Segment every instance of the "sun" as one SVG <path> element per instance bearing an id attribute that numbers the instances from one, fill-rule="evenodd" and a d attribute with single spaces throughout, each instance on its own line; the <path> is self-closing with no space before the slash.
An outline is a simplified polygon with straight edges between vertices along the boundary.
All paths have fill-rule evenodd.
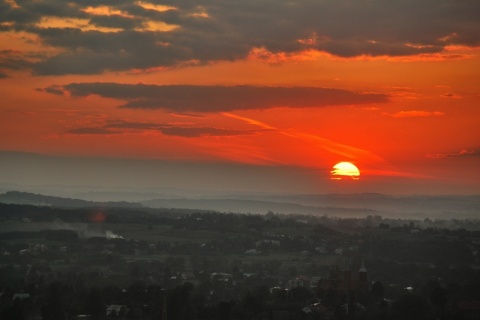
<path id="1" fill-rule="evenodd" d="M 348 178 L 349 179 L 358 180 L 360 176 L 360 172 L 358 168 L 353 164 L 349 162 L 339 162 L 333 166 L 333 168 L 331 172 L 331 179 L 336 180 L 340 180 Z"/>

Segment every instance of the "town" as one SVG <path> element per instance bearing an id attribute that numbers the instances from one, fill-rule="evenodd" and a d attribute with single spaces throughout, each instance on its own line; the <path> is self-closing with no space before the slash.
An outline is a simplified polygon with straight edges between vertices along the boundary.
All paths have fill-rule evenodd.
<path id="1" fill-rule="evenodd" d="M 338 218 L 325 216 L 283 215 L 269 212 L 264 215 L 225 213 L 195 210 L 106 207 L 78 208 L 58 208 L 43 206 L 0 204 L 0 221 L 2 228 L 0 235 L 0 319 L 302 319 L 477 319 L 480 314 L 480 220 L 430 220 L 390 219 L 374 216 L 355 218 Z"/>

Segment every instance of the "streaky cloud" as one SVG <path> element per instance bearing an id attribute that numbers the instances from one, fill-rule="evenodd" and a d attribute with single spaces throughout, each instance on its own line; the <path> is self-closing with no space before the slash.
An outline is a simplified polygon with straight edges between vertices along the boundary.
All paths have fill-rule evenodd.
<path id="1" fill-rule="evenodd" d="M 361 159 L 365 162 L 381 162 L 385 161 L 381 157 L 363 149 L 339 143 L 315 134 L 306 133 L 298 130 L 282 130 L 251 118 L 244 117 L 229 113 L 223 113 L 224 116 L 231 117 L 262 128 L 267 129 L 274 130 L 286 136 L 294 138 L 313 142 L 320 148 L 337 155 L 351 159 Z"/>
<path id="2" fill-rule="evenodd" d="M 421 118 L 436 117 L 440 117 L 444 116 L 444 112 L 436 111 L 431 111 L 433 112 L 428 111 L 418 110 L 410 110 L 408 111 L 400 111 L 393 114 L 391 116 L 395 118 Z"/>
<path id="3" fill-rule="evenodd" d="M 96 95 L 106 98 L 112 98 L 125 101 L 120 108 L 164 109 L 176 112 L 227 112 L 237 110 L 253 110 L 268 109 L 278 107 L 301 108 L 311 108 L 331 106 L 383 103 L 388 102 L 388 96 L 383 94 L 369 93 L 359 93 L 341 89 L 310 87 L 268 87 L 241 85 L 237 86 L 208 86 L 186 85 L 158 85 L 136 84 L 104 83 L 97 82 L 93 83 L 71 83 L 63 86 L 64 90 L 76 97 L 85 97 L 91 95 Z"/>
<path id="4" fill-rule="evenodd" d="M 433 159 L 450 158 L 475 157 L 479 157 L 480 155 L 480 149 L 475 150 L 471 150 L 463 149 L 461 151 L 454 153 L 443 153 L 427 154 L 426 157 L 429 158 Z"/>
<path id="5" fill-rule="evenodd" d="M 166 136 L 172 136 L 190 138 L 212 136 L 232 136 L 256 134 L 263 130 L 240 130 L 207 126 L 183 125 L 173 125 L 166 123 L 157 123 L 135 122 L 111 120 L 102 125 L 82 127 L 71 129 L 66 133 L 77 135 L 100 135 L 123 134 L 142 134 L 151 131 L 156 131 Z"/>

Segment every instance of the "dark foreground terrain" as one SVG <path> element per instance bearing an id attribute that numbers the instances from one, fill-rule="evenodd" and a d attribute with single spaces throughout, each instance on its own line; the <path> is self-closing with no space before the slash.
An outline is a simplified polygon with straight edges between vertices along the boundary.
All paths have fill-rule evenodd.
<path id="1" fill-rule="evenodd" d="M 166 209 L 151 209 L 120 203 L 110 203 L 87 207 L 38 206 L 0 203 L 0 319 L 306 319 L 480 319 L 480 221 L 472 220 L 387 219 L 374 215 L 357 218 L 340 218 L 291 215 L 281 215 L 271 212 L 265 215 L 231 214 L 194 210 Z"/>

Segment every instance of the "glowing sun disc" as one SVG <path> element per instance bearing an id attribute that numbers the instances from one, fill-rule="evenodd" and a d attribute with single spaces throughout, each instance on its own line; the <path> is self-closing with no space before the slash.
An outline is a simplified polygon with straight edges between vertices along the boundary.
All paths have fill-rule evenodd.
<path id="1" fill-rule="evenodd" d="M 341 162 L 334 165 L 332 170 L 331 173 L 331 179 L 338 180 L 340 180 L 344 178 L 348 178 L 356 180 L 358 180 L 360 176 L 360 172 L 358 168 L 353 164 L 349 162 Z"/>

